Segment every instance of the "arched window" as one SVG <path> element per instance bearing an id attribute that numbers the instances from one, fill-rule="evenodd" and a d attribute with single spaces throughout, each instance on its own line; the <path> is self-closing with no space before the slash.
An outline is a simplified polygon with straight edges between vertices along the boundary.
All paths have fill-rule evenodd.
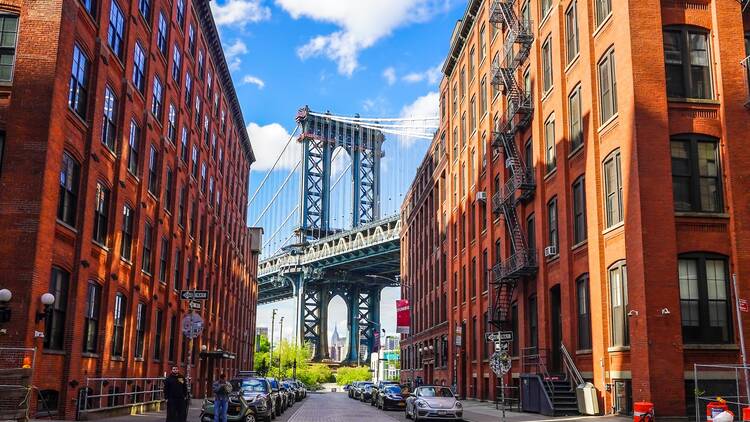
<path id="1" fill-rule="evenodd" d="M 629 346 L 628 307 L 627 273 L 625 260 L 614 263 L 609 269 L 610 313 L 610 340 L 611 346 Z"/>
<path id="2" fill-rule="evenodd" d="M 605 200 L 606 224 L 607 229 L 623 221 L 623 196 L 621 164 L 621 157 L 619 148 L 610 154 L 605 160 L 603 164 L 604 176 Z"/>
<path id="3" fill-rule="evenodd" d="M 55 300 L 51 308 L 51 312 L 47 314 L 47 318 L 45 326 L 44 348 L 50 350 L 63 350 L 66 319 L 67 296 L 70 277 L 70 273 L 58 267 L 53 266 L 51 272 L 50 285 L 49 292 L 55 296 Z"/>
<path id="4" fill-rule="evenodd" d="M 591 326 L 590 300 L 589 293 L 589 278 L 588 274 L 582 274 L 576 281 L 576 294 L 577 312 L 578 334 L 578 342 L 577 344 L 578 350 L 584 350 L 591 349 L 592 345 Z"/>
<path id="5" fill-rule="evenodd" d="M 678 259 L 678 268 L 680 295 L 683 342 L 690 344 L 709 344 L 730 343 L 732 339 L 732 326 L 727 258 L 721 255 L 704 253 L 681 254 Z"/>
<path id="6" fill-rule="evenodd" d="M 73 227 L 76 225 L 77 204 L 78 198 L 80 166 L 76 159 L 67 152 L 63 152 L 59 181 L 60 185 L 59 190 L 57 219 L 67 225 Z"/>

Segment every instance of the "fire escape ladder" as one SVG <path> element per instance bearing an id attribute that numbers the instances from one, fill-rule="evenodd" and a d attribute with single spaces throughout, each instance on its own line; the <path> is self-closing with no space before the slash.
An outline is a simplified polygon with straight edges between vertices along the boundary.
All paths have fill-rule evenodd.
<path id="1" fill-rule="evenodd" d="M 530 249 L 516 211 L 519 204 L 527 202 L 534 196 L 535 184 L 532 172 L 527 169 L 516 144 L 516 135 L 530 124 L 533 113 L 533 106 L 530 92 L 516 80 L 518 73 L 529 57 L 533 37 L 531 21 L 521 20 L 515 12 L 515 0 L 494 0 L 491 10 L 490 22 L 506 32 L 503 61 L 497 60 L 492 65 L 492 83 L 500 87 L 507 100 L 507 109 L 494 134 L 493 147 L 503 149 L 505 157 L 505 165 L 508 170 L 508 178 L 492 198 L 493 212 L 503 214 L 511 244 L 511 255 L 493 267 L 493 283 L 497 287 L 492 308 L 492 322 L 501 329 L 508 329 L 510 325 L 510 309 L 514 291 L 519 280 L 535 274 L 537 268 L 535 251 Z"/>

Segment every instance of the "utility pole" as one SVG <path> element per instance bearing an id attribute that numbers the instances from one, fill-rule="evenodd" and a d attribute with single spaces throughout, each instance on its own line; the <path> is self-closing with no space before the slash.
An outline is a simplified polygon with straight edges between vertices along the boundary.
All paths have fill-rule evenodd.
<path id="1" fill-rule="evenodd" d="M 272 369 L 273 363 L 273 346 L 274 336 L 275 318 L 277 311 L 277 309 L 273 309 L 272 312 L 271 336 L 270 341 L 270 347 L 269 356 L 270 366 L 269 371 L 273 370 Z"/>
<path id="2" fill-rule="evenodd" d="M 280 335 L 279 344 L 281 347 L 281 343 L 283 338 L 283 325 L 284 317 L 282 316 L 280 320 Z M 282 377 L 282 368 L 281 353 L 279 353 L 279 379 L 283 378 Z"/>

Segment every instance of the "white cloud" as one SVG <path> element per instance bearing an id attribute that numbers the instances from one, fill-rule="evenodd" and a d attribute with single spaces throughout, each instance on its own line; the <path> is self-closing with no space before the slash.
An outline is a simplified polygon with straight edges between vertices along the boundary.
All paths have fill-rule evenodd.
<path id="1" fill-rule="evenodd" d="M 250 169 L 254 171 L 266 171 L 270 169 L 283 150 L 291 135 L 284 127 L 277 123 L 261 126 L 255 123 L 250 123 L 247 127 L 248 134 L 257 160 Z M 290 170 L 295 166 L 300 157 L 300 147 L 298 142 L 292 140 L 283 155 L 276 167 L 277 170 L 285 169 Z"/>
<path id="2" fill-rule="evenodd" d="M 243 27 L 248 23 L 256 23 L 270 18 L 271 14 L 270 8 L 261 5 L 261 0 L 225 0 L 221 6 L 217 0 L 211 2 L 211 7 L 214 19 L 217 26 L 224 26 L 222 25 Z"/>
<path id="3" fill-rule="evenodd" d="M 394 84 L 396 80 L 396 76 L 395 69 L 392 67 L 388 67 L 383 71 L 382 75 L 386 80 L 389 86 Z"/>
<path id="4" fill-rule="evenodd" d="M 234 44 L 224 47 L 224 54 L 229 67 L 229 71 L 234 71 L 238 70 L 241 64 L 241 56 L 247 53 L 248 51 L 247 47 L 243 41 L 237 38 L 234 43 Z"/>
<path id="5" fill-rule="evenodd" d="M 359 0 L 355 1 L 329 0 L 276 0 L 276 4 L 285 10 L 295 19 L 306 17 L 314 20 L 333 24 L 339 27 L 338 31 L 325 35 L 318 35 L 309 40 L 306 44 L 298 48 L 297 53 L 301 59 L 318 56 L 323 56 L 337 62 L 339 73 L 350 76 L 359 67 L 358 56 L 361 51 L 372 46 L 381 39 L 391 34 L 395 29 L 412 23 L 425 22 L 436 14 L 449 9 L 453 0 Z"/>
<path id="6" fill-rule="evenodd" d="M 423 96 L 419 97 L 413 102 L 403 107 L 400 114 L 400 118 L 412 118 L 417 119 L 421 118 L 438 116 L 439 110 L 439 94 L 436 90 Z M 405 124 L 411 124 L 418 127 L 411 128 L 415 133 L 423 134 L 434 132 L 428 124 L 420 123 L 418 119 L 413 122 L 406 121 Z M 419 139 L 414 137 L 404 136 L 399 136 L 399 141 L 407 148 L 414 144 Z"/>
<path id="7" fill-rule="evenodd" d="M 250 75 L 246 75 L 242 80 L 243 84 L 252 84 L 256 85 L 259 89 L 263 89 L 265 85 L 265 82 L 259 78 L 255 76 Z"/>
<path id="8" fill-rule="evenodd" d="M 433 85 L 439 82 L 442 75 L 442 63 L 434 67 L 428 69 L 422 72 L 413 72 L 406 75 L 402 78 L 405 81 L 411 83 L 416 83 L 424 81 L 431 85 Z"/>

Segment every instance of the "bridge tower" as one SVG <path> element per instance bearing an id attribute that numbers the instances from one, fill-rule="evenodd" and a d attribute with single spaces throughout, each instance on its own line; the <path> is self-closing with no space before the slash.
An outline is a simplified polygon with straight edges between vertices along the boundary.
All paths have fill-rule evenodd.
<path id="1" fill-rule="evenodd" d="M 312 242 L 336 234 L 338 229 L 330 225 L 330 206 L 332 154 L 338 147 L 342 147 L 352 160 L 352 229 L 375 222 L 380 218 L 380 161 L 383 155 L 382 147 L 384 140 L 383 133 L 365 122 L 361 124 L 333 120 L 325 114 L 316 113 L 305 107 L 298 111 L 296 120 L 301 130 L 297 141 L 302 145 L 301 170 L 300 223 L 298 231 L 298 244 L 289 249 L 292 255 Z M 330 359 L 327 335 L 328 306 L 332 298 L 338 295 L 346 302 L 348 310 L 347 317 L 349 350 L 345 362 L 369 361 L 370 352 L 358 357 L 360 347 L 373 351 L 375 330 L 380 330 L 379 308 L 381 291 L 385 284 L 359 274 L 343 271 L 323 271 L 318 268 L 299 266 L 285 274 L 292 281 L 299 319 L 297 333 L 300 339 L 313 345 L 315 360 Z"/>

